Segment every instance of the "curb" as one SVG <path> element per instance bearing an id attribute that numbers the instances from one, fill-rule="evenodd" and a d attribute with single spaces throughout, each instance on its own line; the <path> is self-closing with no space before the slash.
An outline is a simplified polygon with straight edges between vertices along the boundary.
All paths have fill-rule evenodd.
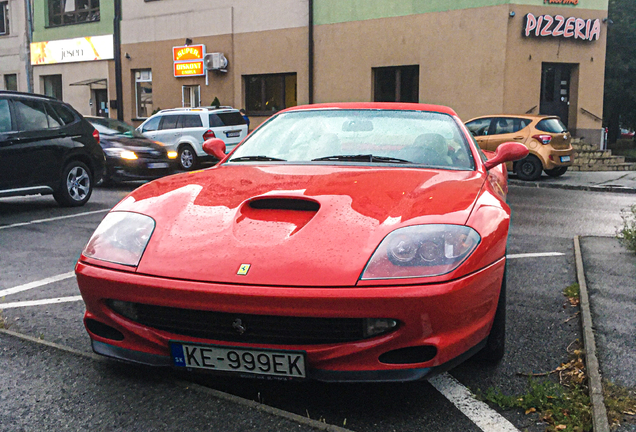
<path id="1" fill-rule="evenodd" d="M 280 417 L 301 424 L 308 426 L 320 431 L 335 432 L 354 432 L 345 428 L 325 423 L 263 404 L 247 399 L 213 389 L 191 382 L 175 378 L 175 385 L 183 389 L 193 388 L 217 398 L 240 405 L 258 410 L 273 416 Z M 63 345 L 38 339 L 34 337 L 26 335 L 9 330 L 0 328 L 0 333 L 26 341 L 52 348 L 80 357 L 82 357 L 99 362 L 106 362 L 111 361 L 106 358 L 93 353 L 80 351 Z"/>
<path id="2" fill-rule="evenodd" d="M 513 179 L 509 179 L 508 183 L 515 186 L 539 188 L 565 189 L 570 190 L 578 190 L 598 192 L 608 192 L 632 194 L 636 194 L 636 188 L 630 188 L 630 187 L 606 185 L 607 186 L 585 185 L 564 184 L 554 183 L 549 183 L 517 180 Z"/>
<path id="3" fill-rule="evenodd" d="M 585 352 L 585 359 L 589 381 L 589 394 L 592 406 L 592 420 L 594 432 L 610 432 L 606 408 L 604 403 L 602 382 L 599 367 L 599 363 L 596 354 L 596 347 L 593 329 L 592 317 L 591 313 L 580 244 L 579 236 L 574 236 L 574 241 L 576 268 L 577 278 L 580 289 L 580 304 L 583 332 L 583 341 Z"/>

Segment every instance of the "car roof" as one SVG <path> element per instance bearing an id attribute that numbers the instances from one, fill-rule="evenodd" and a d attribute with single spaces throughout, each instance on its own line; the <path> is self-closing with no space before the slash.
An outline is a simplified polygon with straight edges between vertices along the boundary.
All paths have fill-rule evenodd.
<path id="1" fill-rule="evenodd" d="M 526 114 L 496 114 L 494 115 L 485 115 L 472 118 L 466 121 L 466 123 L 475 120 L 485 118 L 505 117 L 506 118 L 522 118 L 526 119 L 539 120 L 549 118 L 560 118 L 555 115 L 548 115 Z"/>
<path id="2" fill-rule="evenodd" d="M 413 103 L 385 102 L 348 102 L 344 103 L 325 103 L 308 105 L 304 105 L 288 108 L 279 112 L 286 112 L 304 110 L 344 109 L 385 110 L 425 111 L 430 112 L 437 112 L 457 116 L 456 112 L 452 109 L 448 107 L 440 105 Z"/>
<path id="3" fill-rule="evenodd" d="M 163 109 L 156 114 L 169 113 L 173 112 L 176 113 L 193 112 L 197 113 L 204 112 L 210 113 L 235 112 L 239 112 L 239 110 L 235 108 L 229 106 L 225 106 L 217 107 L 209 106 L 211 107 L 182 108 Z"/>
<path id="4" fill-rule="evenodd" d="M 6 90 L 0 90 L 0 96 L 4 96 L 5 95 L 10 96 L 14 96 L 27 97 L 44 99 L 58 102 L 62 103 L 64 102 L 57 99 L 57 98 L 45 95 L 32 93 L 23 92 Z"/>

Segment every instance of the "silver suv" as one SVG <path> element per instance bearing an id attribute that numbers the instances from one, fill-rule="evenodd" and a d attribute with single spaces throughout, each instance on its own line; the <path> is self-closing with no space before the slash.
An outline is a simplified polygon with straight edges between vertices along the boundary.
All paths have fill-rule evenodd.
<path id="1" fill-rule="evenodd" d="M 245 120 L 242 115 L 237 109 L 222 106 L 222 107 L 180 108 L 162 110 L 150 117 L 137 128 L 144 136 L 161 143 L 166 147 L 168 152 L 178 152 L 178 167 L 183 170 L 191 170 L 197 167 L 200 161 L 213 159 L 203 151 L 202 146 L 203 142 L 212 138 L 222 139 L 226 145 L 226 151 L 229 152 L 247 136 L 248 128 Z"/>

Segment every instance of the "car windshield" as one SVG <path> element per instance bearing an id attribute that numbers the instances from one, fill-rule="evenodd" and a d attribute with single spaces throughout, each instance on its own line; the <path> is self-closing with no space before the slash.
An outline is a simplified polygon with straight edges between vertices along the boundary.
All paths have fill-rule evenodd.
<path id="1" fill-rule="evenodd" d="M 144 138 L 144 136 L 133 127 L 123 122 L 113 119 L 102 118 L 104 119 L 89 119 L 90 122 L 100 134 L 114 136 L 123 136 L 133 138 Z"/>
<path id="2" fill-rule="evenodd" d="M 451 169 L 470 170 L 474 169 L 472 154 L 456 121 L 449 115 L 440 113 L 416 111 L 362 109 L 358 110 L 340 109 L 325 109 L 287 112 L 274 117 L 256 131 L 234 152 L 228 163 L 251 162 L 279 163 L 284 162 L 344 164 L 361 163 L 365 164 L 378 163 L 412 165 Z"/>

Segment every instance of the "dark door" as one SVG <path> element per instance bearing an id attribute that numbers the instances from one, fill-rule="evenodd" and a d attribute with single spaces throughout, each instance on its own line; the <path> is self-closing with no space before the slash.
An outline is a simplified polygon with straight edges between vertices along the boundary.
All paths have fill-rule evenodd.
<path id="1" fill-rule="evenodd" d="M 107 90 L 103 89 L 95 90 L 94 89 L 95 110 L 96 116 L 107 118 L 109 117 L 108 112 L 108 99 Z"/>
<path id="2" fill-rule="evenodd" d="M 18 187 L 19 183 L 15 178 L 15 174 L 13 165 L 14 161 L 12 155 L 15 152 L 18 145 L 18 136 L 15 119 L 11 114 L 11 105 L 9 100 L 5 98 L 0 98 L 0 190 L 12 189 Z"/>
<path id="3" fill-rule="evenodd" d="M 545 115 L 555 115 L 559 116 L 566 127 L 568 127 L 568 121 L 570 94 L 570 87 L 571 65 L 559 63 L 543 63 L 542 68 L 541 96 L 540 107 L 540 114 Z"/>

